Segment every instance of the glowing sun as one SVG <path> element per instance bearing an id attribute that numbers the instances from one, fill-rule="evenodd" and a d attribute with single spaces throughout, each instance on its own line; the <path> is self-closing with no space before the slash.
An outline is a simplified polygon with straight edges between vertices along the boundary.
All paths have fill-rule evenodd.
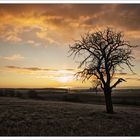
<path id="1" fill-rule="evenodd" d="M 71 76 L 64 76 L 57 78 L 58 81 L 64 83 L 70 82 L 71 81 L 73 77 Z"/>

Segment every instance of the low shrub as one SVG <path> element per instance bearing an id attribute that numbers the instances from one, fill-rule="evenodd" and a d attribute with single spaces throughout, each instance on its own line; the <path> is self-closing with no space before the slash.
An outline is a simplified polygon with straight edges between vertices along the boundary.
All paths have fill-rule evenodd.
<path id="1" fill-rule="evenodd" d="M 29 90 L 28 95 L 29 98 L 37 98 L 38 96 L 36 91 L 34 90 Z"/>

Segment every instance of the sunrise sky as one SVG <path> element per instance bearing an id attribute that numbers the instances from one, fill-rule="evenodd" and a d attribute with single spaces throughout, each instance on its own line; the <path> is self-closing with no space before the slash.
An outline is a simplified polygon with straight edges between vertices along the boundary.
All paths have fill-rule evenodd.
<path id="1" fill-rule="evenodd" d="M 36 4 L 32 5 L 26 4 L 22 5 L 16 4 L 0 4 L 0 87 L 13 87 L 17 88 L 22 87 L 34 87 L 38 88 L 43 87 L 91 87 L 91 82 L 82 83 L 79 79 L 79 81 L 75 80 L 73 75 L 77 72 L 78 60 L 73 60 L 73 58 L 68 56 L 69 44 L 72 44 L 74 40 L 79 39 L 82 34 L 88 31 L 93 31 L 107 27 L 114 27 L 116 30 L 123 31 L 126 38 L 128 40 L 135 45 L 140 45 L 140 4 L 135 5 L 129 4 L 130 5 L 122 4 L 79 4 Z M 121 84 L 120 87 L 139 87 L 140 83 L 140 48 L 136 48 L 133 52 L 136 59 L 132 63 L 136 66 L 133 68 L 135 75 L 130 71 L 126 69 L 116 76 L 126 78 L 127 82 Z"/>

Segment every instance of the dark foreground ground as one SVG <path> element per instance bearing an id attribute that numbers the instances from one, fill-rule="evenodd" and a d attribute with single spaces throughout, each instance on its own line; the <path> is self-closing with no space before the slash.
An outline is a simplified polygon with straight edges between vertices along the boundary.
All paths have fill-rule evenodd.
<path id="1" fill-rule="evenodd" d="M 105 106 L 101 105 L 81 103 L 75 103 L 60 101 L 34 100 L 36 99 L 25 99 L 14 97 L 0 97 L 0 135 L 3 136 L 140 136 L 140 110 L 139 106 L 115 105 L 114 109 L 116 113 L 112 114 L 107 114 L 105 111 Z"/>

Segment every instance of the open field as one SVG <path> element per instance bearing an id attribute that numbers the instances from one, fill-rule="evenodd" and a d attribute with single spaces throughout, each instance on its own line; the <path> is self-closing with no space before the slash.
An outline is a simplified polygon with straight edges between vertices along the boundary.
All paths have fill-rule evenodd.
<path id="1" fill-rule="evenodd" d="M 88 104 L 76 103 L 65 102 L 59 101 L 52 101 L 28 99 L 23 99 L 15 97 L 0 97 L 0 135 L 3 136 L 140 136 L 140 120 L 139 122 L 140 115 L 140 110 L 139 106 L 125 106 L 119 105 L 114 107 L 116 113 L 112 114 L 107 114 L 105 111 L 105 106 L 103 105 Z"/>

